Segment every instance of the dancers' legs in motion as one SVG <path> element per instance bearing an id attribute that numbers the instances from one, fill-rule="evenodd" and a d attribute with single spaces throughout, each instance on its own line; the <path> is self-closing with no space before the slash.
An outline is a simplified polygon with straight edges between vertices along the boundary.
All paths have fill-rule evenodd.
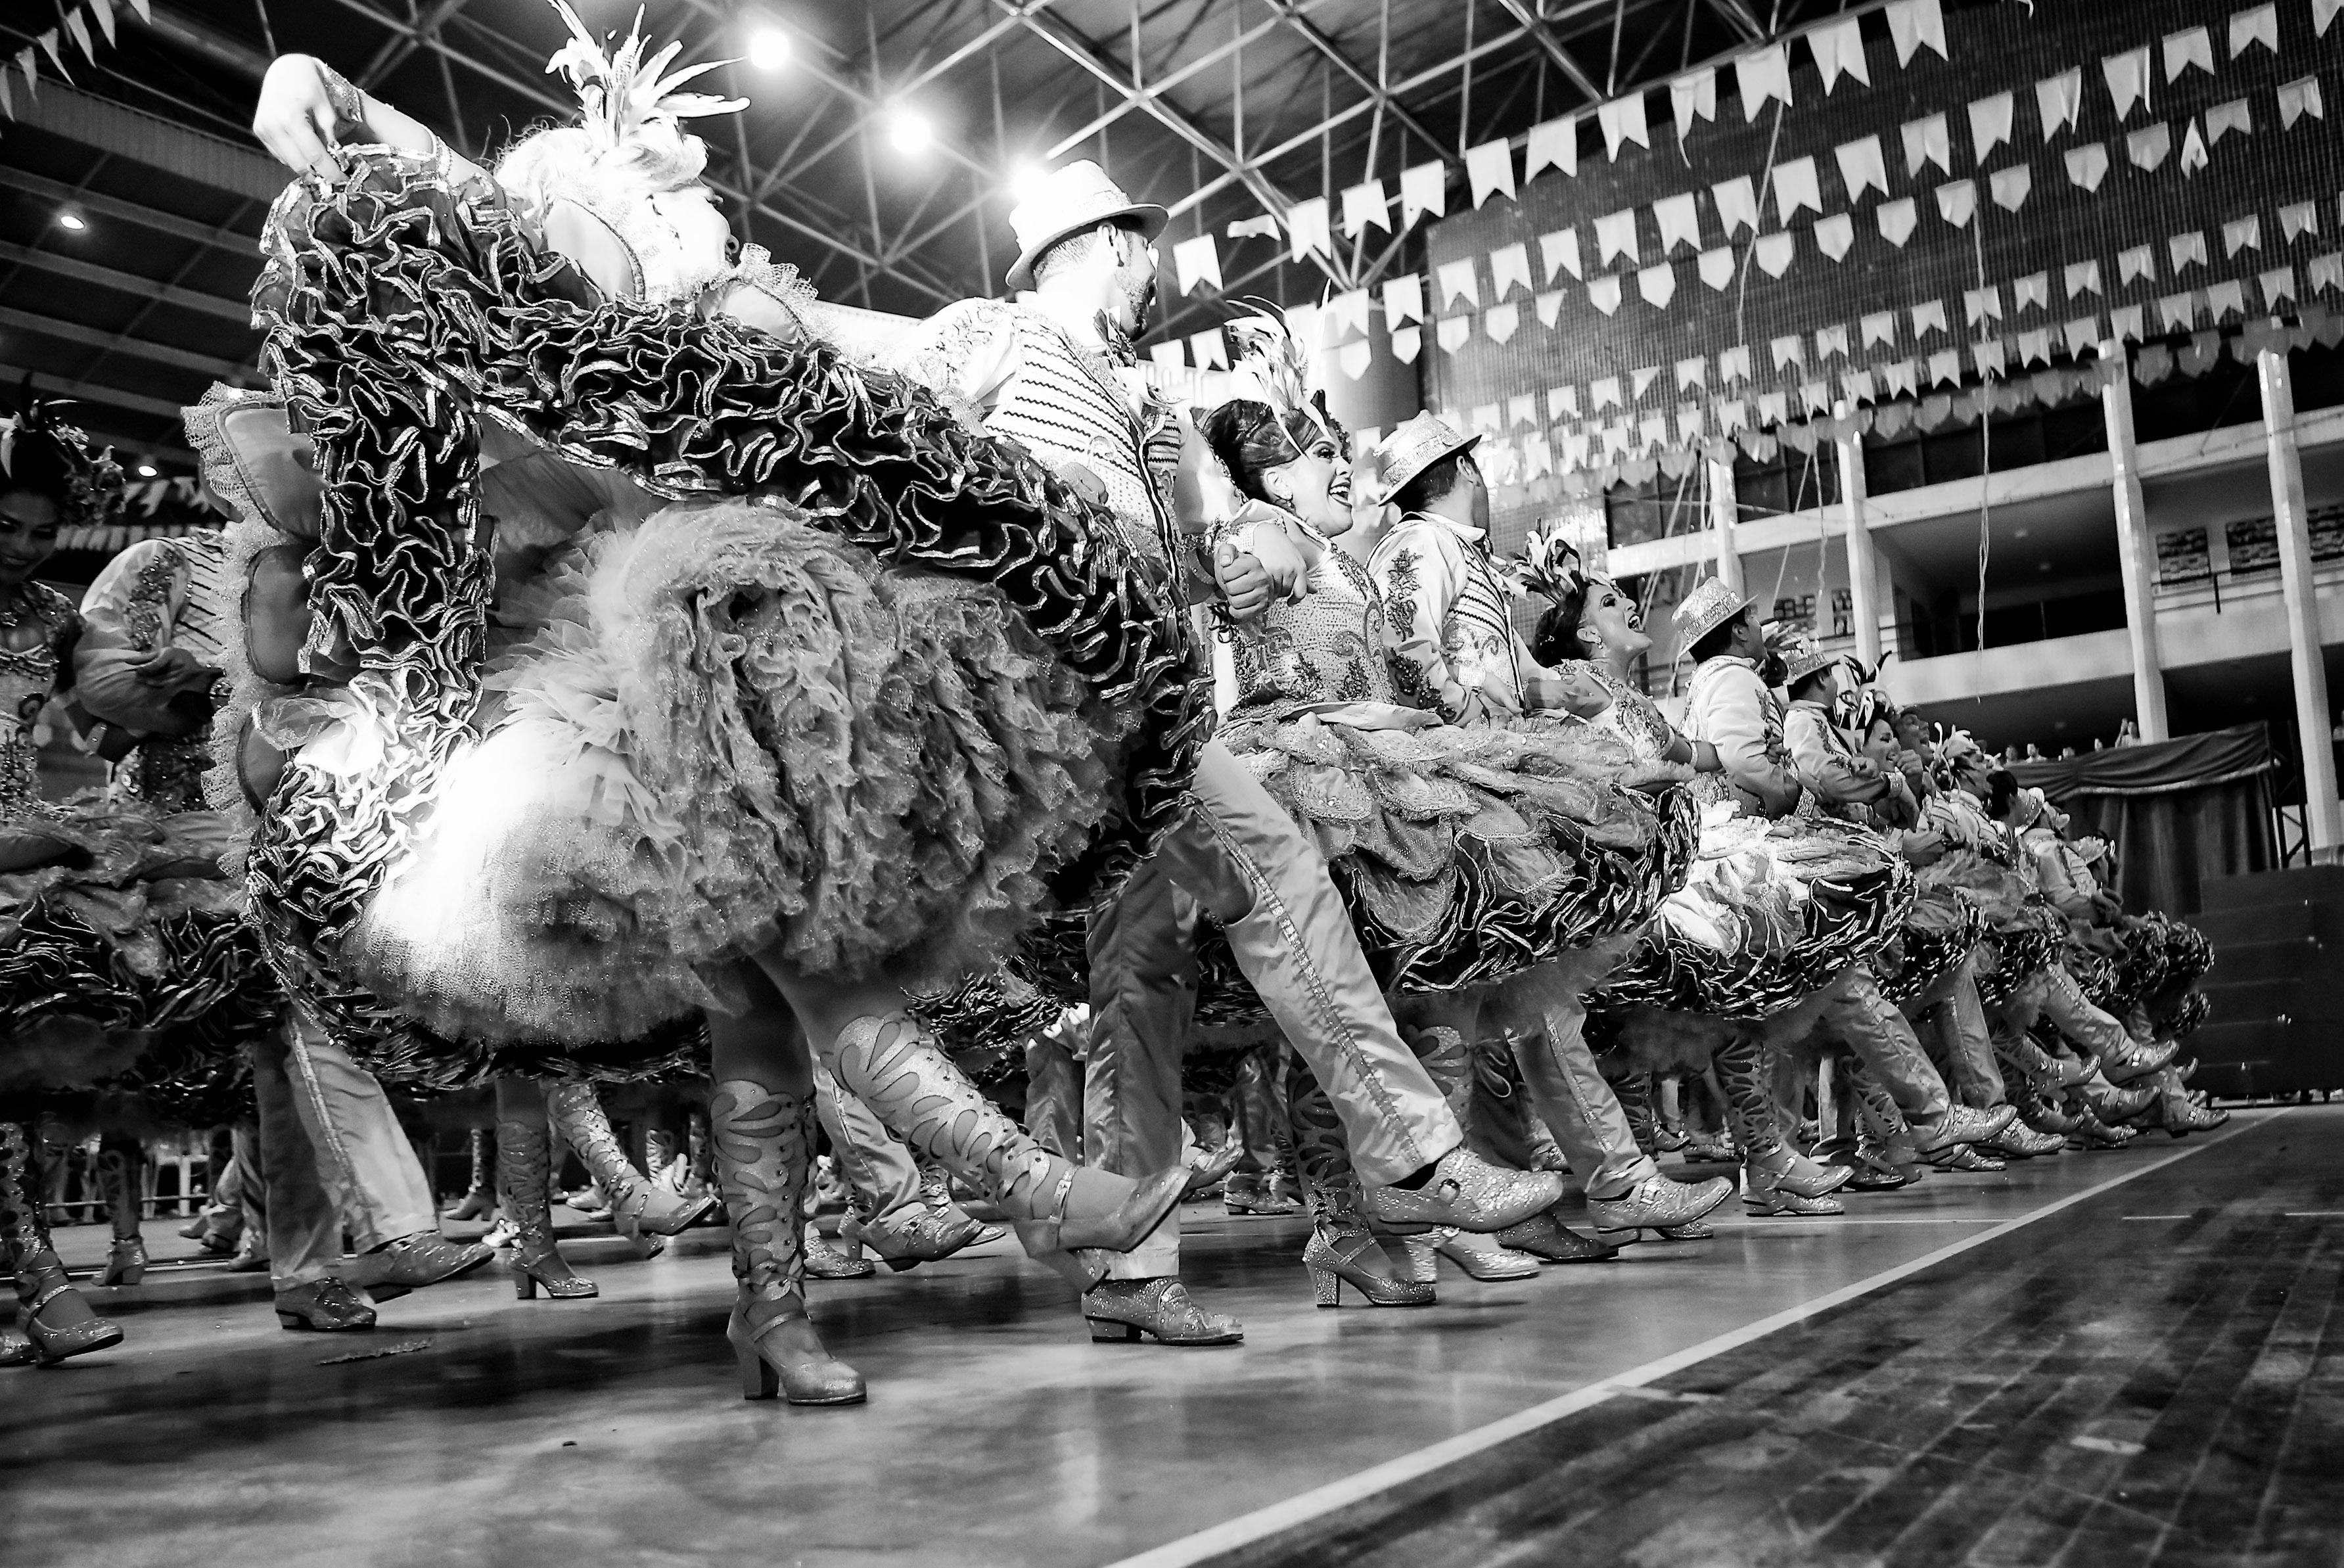
<path id="1" fill-rule="evenodd" d="M 553 1300 L 586 1299 L 599 1294 L 592 1282 L 575 1275 L 561 1253 L 552 1233 L 551 1215 L 553 1145 L 545 1090 L 536 1079 L 509 1076 L 497 1079 L 497 1187 L 499 1206 L 515 1232 L 511 1260 L 518 1297 L 533 1300 L 541 1286 Z"/>
<path id="2" fill-rule="evenodd" d="M 70 1286 L 64 1268 L 50 1242 L 46 1224 L 35 1201 L 38 1176 L 32 1170 L 29 1144 L 24 1125 L 0 1121 L 0 1246 L 15 1279 L 21 1329 L 30 1341 L 30 1351 L 0 1338 L 0 1364 L 30 1360 L 50 1366 L 67 1358 L 109 1348 L 123 1340 L 122 1330 L 96 1314 L 79 1292 Z"/>
<path id="3" fill-rule="evenodd" d="M 578 1080 L 551 1080 L 543 1085 L 546 1116 L 574 1149 L 610 1200 L 613 1223 L 620 1234 L 642 1247 L 646 1239 L 677 1235 L 714 1209 L 718 1200 L 712 1194 L 688 1199 L 660 1188 L 634 1165 L 621 1145 L 592 1085 Z"/>
<path id="4" fill-rule="evenodd" d="M 141 1227 L 146 1157 L 143 1147 L 136 1140 L 109 1134 L 103 1139 L 97 1158 L 98 1184 L 107 1208 L 112 1236 L 108 1258 L 98 1281 L 101 1286 L 135 1286 L 141 1281 L 147 1264 Z"/>

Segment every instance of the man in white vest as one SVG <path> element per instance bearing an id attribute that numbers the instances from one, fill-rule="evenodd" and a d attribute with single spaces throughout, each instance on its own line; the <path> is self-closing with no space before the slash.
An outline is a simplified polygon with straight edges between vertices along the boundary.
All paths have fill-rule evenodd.
<path id="1" fill-rule="evenodd" d="M 1085 1075 L 1085 1158 L 1118 1173 L 1158 1169 L 1181 1158 L 1179 1065 L 1193 1018 L 1197 922 L 1200 909 L 1221 923 L 1240 966 L 1337 1105 L 1376 1219 L 1494 1232 L 1531 1218 L 1561 1196 L 1553 1174 L 1500 1171 L 1466 1150 L 1460 1126 L 1398 1033 L 1320 856 L 1250 774 L 1215 742 L 1200 752 L 1187 816 L 1112 903 L 1093 913 L 1089 942 L 1093 1020 Z M 1016 301 L 968 301 L 940 313 L 903 352 L 900 363 L 991 433 L 1016 440 L 1076 489 L 1113 509 L 1129 548 L 1184 577 L 1187 570 L 1165 491 L 1178 451 L 1178 421 L 1137 385 L 1133 346 L 1153 303 L 1163 207 L 1130 200 L 1094 162 L 1061 167 L 1010 217 L 1020 250 L 1006 277 Z M 1096 1339 L 1226 1345 L 1242 1339 L 1235 1320 L 1198 1309 L 1180 1284 L 1177 1212 L 1082 1302 Z"/>

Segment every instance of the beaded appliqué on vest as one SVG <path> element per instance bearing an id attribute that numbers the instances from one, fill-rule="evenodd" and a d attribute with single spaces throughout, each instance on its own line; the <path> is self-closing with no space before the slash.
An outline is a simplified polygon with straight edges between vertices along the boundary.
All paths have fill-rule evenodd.
<path id="1" fill-rule="evenodd" d="M 1012 309 L 1017 339 L 1017 369 L 985 422 L 990 431 L 1015 439 L 1053 469 L 1078 462 L 1100 479 L 1130 547 L 1161 562 L 1174 559 L 1174 527 L 1150 477 L 1138 419 L 1128 398 L 1098 355 L 1083 351 L 1053 322 L 1031 309 Z"/>
<path id="2" fill-rule="evenodd" d="M 182 571 L 189 576 L 174 642 L 201 655 L 217 642 L 207 632 L 215 619 L 212 609 L 221 553 L 219 534 L 167 544 L 144 564 L 124 615 L 132 645 L 142 652 L 153 652 L 161 640 L 171 592 Z M 207 804 L 201 775 L 213 761 L 207 731 L 181 739 L 156 737 L 144 740 L 113 767 L 106 791 L 110 800 L 143 802 L 168 814 L 205 809 Z"/>
<path id="3" fill-rule="evenodd" d="M 1607 667 L 1596 662 L 1563 661 L 1558 667 L 1559 672 L 1581 671 L 1612 698 L 1612 705 L 1596 723 L 1615 732 L 1638 755 L 1647 760 L 1662 760 L 1680 738 L 1676 731 L 1648 695 L 1622 679 Z"/>
<path id="4" fill-rule="evenodd" d="M 1309 594 L 1298 604 L 1278 604 L 1239 632 L 1232 649 L 1240 694 L 1237 713 L 1257 717 L 1310 703 L 1338 702 L 1396 703 L 1399 700 L 1382 653 L 1378 621 L 1382 608 L 1365 568 L 1329 542 L 1322 542 L 1322 554 L 1309 571 Z"/>

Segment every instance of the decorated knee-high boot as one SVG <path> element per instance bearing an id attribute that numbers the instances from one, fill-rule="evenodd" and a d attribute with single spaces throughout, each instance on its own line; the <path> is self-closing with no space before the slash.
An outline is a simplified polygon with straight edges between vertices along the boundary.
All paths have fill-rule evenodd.
<path id="1" fill-rule="evenodd" d="M 134 1142 L 119 1142 L 109 1138 L 101 1148 L 96 1163 L 98 1181 L 108 1212 L 112 1237 L 108 1258 L 97 1282 L 105 1287 L 135 1286 L 141 1281 L 148 1261 L 144 1245 L 141 1225 L 145 1160 L 143 1149 Z"/>
<path id="2" fill-rule="evenodd" d="M 813 1098 L 781 1093 L 751 1079 L 728 1079 L 715 1084 L 709 1106 L 709 1124 L 719 1188 L 733 1227 L 733 1270 L 739 1288 L 726 1332 L 741 1369 L 745 1400 L 781 1398 L 799 1406 L 862 1403 L 867 1395 L 860 1373 L 827 1354 L 808 1316 L 803 1289 L 803 1199 L 811 1179 L 813 1140 Z"/>
<path id="3" fill-rule="evenodd" d="M 715 1208 L 718 1200 L 712 1194 L 688 1199 L 662 1189 L 633 1165 L 620 1144 L 593 1087 L 581 1081 L 563 1080 L 548 1085 L 545 1095 L 548 1115 L 610 1198 L 613 1223 L 621 1235 L 641 1245 L 643 1238 L 677 1235 Z"/>
<path id="4" fill-rule="evenodd" d="M 1329 1097 L 1298 1052 L 1288 1057 L 1288 1114 L 1305 1198 L 1314 1229 L 1302 1255 L 1318 1308 L 1339 1307 L 1341 1285 L 1348 1284 L 1371 1305 L 1397 1307 L 1432 1305 L 1437 1296 L 1430 1273 L 1401 1278 L 1369 1228 L 1359 1181 L 1353 1168 L 1340 1118 Z"/>
<path id="5" fill-rule="evenodd" d="M 1029 1256 L 1059 1268 L 1067 1255 L 1126 1252 L 1147 1238 L 1177 1203 L 1187 1180 L 1184 1163 L 1137 1179 L 1076 1165 L 1046 1150 L 982 1095 L 909 1014 L 895 1011 L 852 1018 L 823 1054 L 823 1066 L 915 1152 L 941 1162 L 955 1177 L 985 1192 L 1013 1222 Z M 1106 1267 L 1103 1258 L 1075 1258 L 1069 1278 L 1079 1275 L 1086 1290 L 1096 1284 Z"/>
<path id="6" fill-rule="evenodd" d="M 28 1179 L 29 1150 L 25 1128 L 16 1123 L 0 1123 L 0 1244 L 15 1279 L 21 1324 L 41 1365 L 52 1365 L 74 1356 L 106 1349 L 122 1341 L 122 1330 L 95 1313 L 84 1298 L 68 1282 L 64 1267 L 51 1246 L 32 1179 Z"/>
<path id="7" fill-rule="evenodd" d="M 550 1130 L 541 1125 L 502 1118 L 496 1124 L 498 1200 L 515 1235 L 510 1260 L 519 1299 L 533 1300 L 541 1285 L 553 1300 L 589 1299 L 599 1293 L 592 1282 L 575 1276 L 560 1252 L 551 1228 L 551 1139 Z"/>
<path id="8" fill-rule="evenodd" d="M 469 1131 L 469 1148 L 470 1159 L 470 1180 L 465 1196 L 457 1205 L 445 1211 L 445 1218 L 467 1220 L 488 1218 L 495 1209 L 496 1201 L 491 1171 L 493 1143 L 488 1129 L 474 1128 Z"/>
<path id="9" fill-rule="evenodd" d="M 1777 1106 L 1767 1084 L 1768 1073 L 1763 1039 L 1752 1030 L 1737 1029 L 1728 1042 L 1714 1053 L 1712 1062 L 1726 1101 L 1727 1118 L 1743 1154 L 1745 1207 L 1759 1216 L 1818 1217 L 1844 1213 L 1844 1205 L 1828 1195 L 1847 1183 L 1854 1173 L 1846 1167 L 1820 1165 L 1791 1148 L 1779 1132 Z"/>
<path id="10" fill-rule="evenodd" d="M 1501 1237 L 1468 1232 L 1445 1225 L 1420 1238 L 1401 1238 L 1410 1252 L 1410 1277 L 1431 1278 L 1430 1258 L 1418 1260 L 1426 1250 L 1448 1259 L 1477 1281 L 1530 1279 L 1539 1271 L 1539 1258 L 1508 1247 Z M 1470 1141 L 1475 1095 L 1474 1051 L 1459 1030 L 1446 1026 L 1403 1032 L 1405 1039 Z M 1523 1222 L 1524 1228 L 1543 1220 L 1552 1223 L 1551 1215 L 1541 1214 Z"/>

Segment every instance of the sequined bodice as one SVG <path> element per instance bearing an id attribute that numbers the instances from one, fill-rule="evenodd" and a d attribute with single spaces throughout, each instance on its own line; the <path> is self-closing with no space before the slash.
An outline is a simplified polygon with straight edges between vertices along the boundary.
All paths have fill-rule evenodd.
<path id="1" fill-rule="evenodd" d="M 1664 759 L 1680 739 L 1676 731 L 1648 695 L 1632 686 L 1599 663 L 1567 661 L 1557 666 L 1559 671 L 1580 671 L 1611 696 L 1613 703 L 1597 721 L 1601 726 L 1612 730 L 1642 759 L 1655 761 Z"/>
<path id="2" fill-rule="evenodd" d="M 1309 569 L 1309 592 L 1299 603 L 1278 604 L 1241 630 L 1234 649 L 1241 712 L 1262 713 L 1313 703 L 1348 702 L 1395 703 L 1399 701 L 1379 641 L 1379 600 L 1364 567 L 1332 544 L 1322 544 L 1320 560 Z"/>
<path id="3" fill-rule="evenodd" d="M 58 680 L 65 634 L 73 623 L 74 612 L 67 600 L 39 584 L 27 584 L 25 597 L 0 609 L 0 824 L 14 821 L 39 809 L 37 749 L 34 738 L 35 726 Z M 47 633 L 28 648 L 7 647 L 12 628 L 31 628 L 45 627 Z M 22 641 L 25 632 L 16 631 L 14 635 Z"/>

